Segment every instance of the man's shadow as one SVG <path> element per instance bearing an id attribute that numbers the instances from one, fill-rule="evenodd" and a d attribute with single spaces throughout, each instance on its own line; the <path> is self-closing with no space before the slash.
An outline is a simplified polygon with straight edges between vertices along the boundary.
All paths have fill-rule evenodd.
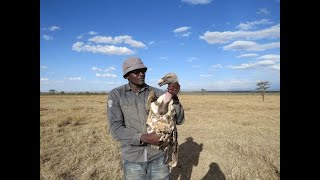
<path id="1" fill-rule="evenodd" d="M 200 180 L 226 180 L 224 173 L 222 172 L 218 164 L 216 163 L 211 163 L 209 166 L 210 168 L 206 175 Z"/>
<path id="2" fill-rule="evenodd" d="M 197 166 L 198 164 L 200 152 L 201 152 L 203 148 L 203 143 L 199 144 L 195 142 L 194 142 L 192 137 L 188 137 L 185 142 L 179 145 L 178 150 L 178 162 L 176 166 L 172 168 L 170 175 L 170 179 L 175 180 L 177 180 L 180 175 L 180 180 L 190 180 L 192 172 L 193 166 Z"/>

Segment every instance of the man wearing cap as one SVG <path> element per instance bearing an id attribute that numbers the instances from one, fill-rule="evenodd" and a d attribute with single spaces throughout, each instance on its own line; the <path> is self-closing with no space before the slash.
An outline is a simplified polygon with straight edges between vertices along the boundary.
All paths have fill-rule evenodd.
<path id="1" fill-rule="evenodd" d="M 147 99 L 150 91 L 153 90 L 158 97 L 165 93 L 163 90 L 150 86 L 145 83 L 145 77 L 147 69 L 139 57 L 130 57 L 124 61 L 122 66 L 123 72 L 123 77 L 128 80 L 128 84 L 123 85 L 113 89 L 109 92 L 108 101 L 108 109 L 107 107 L 108 116 L 109 130 L 112 137 L 116 140 L 120 142 L 124 176 L 124 179 L 128 180 L 161 179 L 169 179 L 169 165 L 164 163 L 164 151 L 151 148 L 151 145 L 159 145 L 159 137 L 154 133 L 148 135 L 146 121 L 148 116 L 147 111 Z M 171 93 L 174 100 L 174 105 L 176 112 L 176 124 L 179 125 L 184 122 L 184 111 L 177 96 L 180 89 L 179 83 L 172 83 L 168 85 L 167 92 Z"/>

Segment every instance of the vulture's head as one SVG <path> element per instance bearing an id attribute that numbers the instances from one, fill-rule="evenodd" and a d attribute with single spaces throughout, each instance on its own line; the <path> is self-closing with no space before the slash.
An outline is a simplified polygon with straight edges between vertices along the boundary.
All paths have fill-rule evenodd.
<path id="1" fill-rule="evenodd" d="M 169 73 L 167 74 L 158 81 L 158 84 L 160 87 L 166 84 L 169 84 L 174 82 L 178 82 L 178 78 L 176 74 L 174 73 Z"/>

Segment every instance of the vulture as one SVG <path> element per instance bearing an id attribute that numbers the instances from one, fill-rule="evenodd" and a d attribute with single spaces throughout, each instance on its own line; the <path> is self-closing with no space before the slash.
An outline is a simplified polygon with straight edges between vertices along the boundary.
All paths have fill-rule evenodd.
<path id="1" fill-rule="evenodd" d="M 147 128 L 147 132 L 151 133 L 155 132 L 160 138 L 160 142 L 161 142 L 159 146 L 152 145 L 152 148 L 160 149 L 165 151 L 165 163 L 168 163 L 171 168 L 177 166 L 178 156 L 177 151 L 178 145 L 177 138 L 176 117 L 176 113 L 173 104 L 172 95 L 167 92 L 160 96 L 161 97 L 156 97 L 155 92 L 151 90 L 148 97 L 148 109 Z M 178 79 L 176 73 L 168 73 L 158 81 L 158 85 L 161 86 L 175 82 L 178 82 Z"/>

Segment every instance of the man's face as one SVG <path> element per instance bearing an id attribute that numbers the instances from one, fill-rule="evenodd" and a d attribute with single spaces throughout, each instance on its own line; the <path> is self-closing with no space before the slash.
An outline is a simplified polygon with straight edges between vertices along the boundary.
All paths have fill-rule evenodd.
<path id="1" fill-rule="evenodd" d="M 128 74 L 127 78 L 129 81 L 131 83 L 137 86 L 143 86 L 145 83 L 145 79 L 146 69 L 137 69 L 132 71 Z"/>

